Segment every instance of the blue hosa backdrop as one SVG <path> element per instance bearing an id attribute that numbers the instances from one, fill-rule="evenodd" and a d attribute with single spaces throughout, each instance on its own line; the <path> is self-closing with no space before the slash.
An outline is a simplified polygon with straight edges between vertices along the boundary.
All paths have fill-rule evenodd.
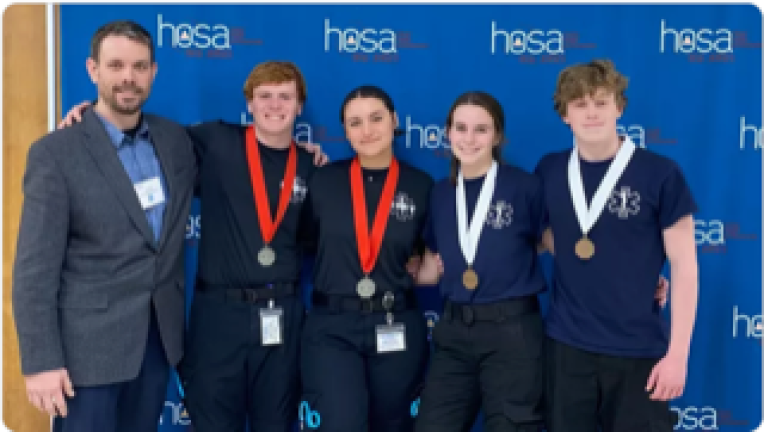
<path id="1" fill-rule="evenodd" d="M 496 96 L 505 108 L 509 141 L 504 151 L 505 159 L 530 171 L 544 153 L 572 146 L 572 136 L 551 107 L 556 75 L 567 65 L 607 56 L 630 79 L 629 102 L 619 127 L 639 145 L 677 160 L 684 171 L 701 210 L 696 216 L 696 239 L 700 268 L 700 299 L 685 396 L 670 403 L 680 418 L 675 430 L 751 431 L 761 420 L 762 303 L 761 256 L 762 77 L 761 14 L 754 6 L 657 6 L 564 6 L 486 5 L 413 6 L 397 5 L 353 6 L 346 5 L 104 6 L 62 5 L 61 9 L 62 97 L 64 109 L 97 96 L 84 68 L 91 36 L 100 25 L 114 19 L 133 19 L 147 28 L 155 38 L 159 71 L 146 109 L 186 124 L 221 118 L 231 122 L 250 122 L 242 92 L 243 82 L 254 65 L 265 60 L 291 60 L 301 68 L 307 81 L 308 99 L 295 131 L 297 140 L 320 143 L 333 160 L 352 154 L 339 121 L 340 100 L 355 86 L 371 82 L 384 88 L 393 96 L 404 133 L 395 143 L 395 154 L 439 179 L 447 175 L 449 146 L 442 127 L 451 102 L 462 92 L 478 88 Z M 161 432 L 190 431 L 190 420 L 170 382 Z M 196 201 L 187 225 L 187 286 L 191 300 L 201 222 Z M 437 324 L 441 304 L 436 288 L 423 288 L 418 291 L 430 327 Z"/>

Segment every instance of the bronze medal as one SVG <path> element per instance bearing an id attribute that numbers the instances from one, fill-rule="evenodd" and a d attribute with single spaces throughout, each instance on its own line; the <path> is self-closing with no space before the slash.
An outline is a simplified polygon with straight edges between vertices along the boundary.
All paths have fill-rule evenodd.
<path id="1" fill-rule="evenodd" d="M 575 248 L 575 252 L 578 257 L 583 260 L 587 260 L 591 259 L 594 254 L 595 250 L 594 244 L 588 237 L 584 236 L 576 243 Z"/>
<path id="2" fill-rule="evenodd" d="M 469 268 L 464 272 L 462 281 L 465 287 L 469 290 L 473 290 L 477 288 L 478 284 L 478 277 L 476 272 L 471 268 Z"/>

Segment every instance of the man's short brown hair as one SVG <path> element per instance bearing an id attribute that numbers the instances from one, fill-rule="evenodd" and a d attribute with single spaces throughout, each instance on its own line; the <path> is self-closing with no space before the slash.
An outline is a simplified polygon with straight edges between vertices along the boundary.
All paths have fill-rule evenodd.
<path id="1" fill-rule="evenodd" d="M 612 61 L 608 60 L 594 60 L 588 63 L 573 65 L 566 68 L 559 74 L 554 97 L 554 109 L 563 118 L 567 113 L 567 104 L 572 101 L 588 95 L 592 96 L 601 88 L 614 93 L 617 107 L 621 110 L 625 108 L 627 101 L 625 94 L 629 79 L 616 70 Z"/>
<path id="2" fill-rule="evenodd" d="M 150 52 L 150 59 L 152 63 L 155 61 L 155 53 L 153 41 L 149 32 L 139 24 L 133 21 L 127 20 L 117 20 L 105 24 L 98 29 L 91 39 L 90 56 L 94 61 L 98 62 L 99 60 L 101 46 L 104 39 L 109 36 L 120 36 L 125 37 L 133 41 L 147 46 Z"/>
<path id="3" fill-rule="evenodd" d="M 299 103 L 304 103 L 306 99 L 306 85 L 302 74 L 297 66 L 291 62 L 275 61 L 268 61 L 259 64 L 253 68 L 245 82 L 243 90 L 245 98 L 249 102 L 253 97 L 253 92 L 255 88 L 263 84 L 279 84 L 295 80 L 298 96 Z"/>

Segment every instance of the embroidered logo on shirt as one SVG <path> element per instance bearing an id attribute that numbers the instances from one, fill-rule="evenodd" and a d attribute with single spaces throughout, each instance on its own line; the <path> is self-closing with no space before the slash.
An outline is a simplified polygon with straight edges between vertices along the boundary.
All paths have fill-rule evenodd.
<path id="1" fill-rule="evenodd" d="M 411 220 L 414 218 L 416 210 L 416 206 L 413 200 L 404 192 L 398 192 L 393 201 L 391 208 L 391 212 L 399 221 L 404 222 Z"/>
<path id="2" fill-rule="evenodd" d="M 508 203 L 502 200 L 500 200 L 492 204 L 486 217 L 486 224 L 495 229 L 500 229 L 509 226 L 512 222 L 513 207 Z"/>
<path id="3" fill-rule="evenodd" d="M 622 186 L 621 188 L 612 192 L 607 205 L 610 212 L 616 214 L 621 219 L 627 219 L 629 216 L 633 216 L 638 214 L 640 210 L 640 194 L 636 191 L 632 191 L 629 186 Z"/>
<path id="4" fill-rule="evenodd" d="M 305 200 L 308 189 L 306 182 L 298 176 L 295 176 L 291 195 L 290 199 L 290 203 L 296 204 L 300 204 Z M 282 186 L 283 188 L 283 181 Z"/>

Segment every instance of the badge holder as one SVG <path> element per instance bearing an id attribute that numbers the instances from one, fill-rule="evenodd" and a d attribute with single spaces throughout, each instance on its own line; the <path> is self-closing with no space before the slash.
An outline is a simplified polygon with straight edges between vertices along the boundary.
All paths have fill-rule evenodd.
<path id="1" fill-rule="evenodd" d="M 280 307 L 274 307 L 274 299 L 269 299 L 268 308 L 264 308 L 260 309 L 261 342 L 263 346 L 268 346 L 281 345 L 283 342 L 283 309 Z"/>
<path id="2" fill-rule="evenodd" d="M 382 301 L 382 305 L 386 312 L 386 324 L 376 325 L 376 336 L 377 352 L 382 353 L 402 351 L 406 351 L 405 334 L 405 325 L 402 323 L 393 323 L 393 315 L 391 311 L 394 304 L 394 296 L 392 292 L 386 292 L 383 297 Z"/>
<path id="3" fill-rule="evenodd" d="M 134 188 L 138 197 L 143 210 L 147 210 L 165 202 L 165 198 L 159 177 L 154 177 L 134 184 Z"/>

